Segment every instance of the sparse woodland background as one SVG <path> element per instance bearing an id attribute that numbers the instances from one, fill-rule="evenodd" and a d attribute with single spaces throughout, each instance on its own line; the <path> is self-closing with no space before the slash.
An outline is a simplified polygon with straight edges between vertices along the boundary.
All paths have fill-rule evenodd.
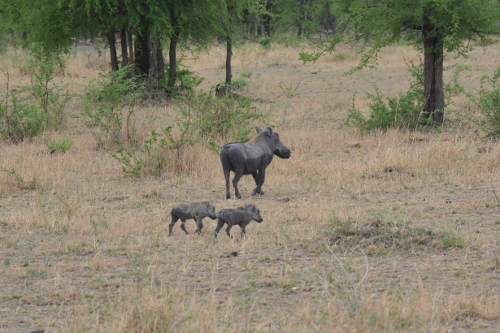
<path id="1" fill-rule="evenodd" d="M 330 44 L 340 27 L 301 29 L 294 25 L 286 35 L 281 17 L 271 15 L 271 31 L 266 32 L 265 15 L 286 7 L 287 2 L 267 1 L 277 6 L 253 12 L 255 28 L 232 34 L 231 91 L 244 97 L 214 98 L 215 84 L 227 82 L 227 32 L 219 43 L 215 32 L 203 48 L 191 40 L 179 40 L 175 79 L 173 83 L 166 65 L 164 81 L 131 74 L 131 66 L 118 59 L 113 69 L 109 35 L 116 39 L 120 56 L 120 31 L 111 31 L 92 40 L 71 39 L 67 54 L 55 38 L 34 40 L 9 26 L 11 12 L 1 11 L 4 44 L 0 58 L 0 332 L 287 332 L 498 332 L 500 328 L 500 147 L 497 137 L 500 130 L 499 46 L 493 41 L 472 41 L 466 58 L 455 52 L 444 53 L 444 87 L 446 102 L 442 124 L 425 115 L 423 59 L 422 49 L 401 39 L 379 49 L 376 67 L 350 71 L 365 60 L 360 48 L 369 35 Z M 218 154 L 221 144 L 253 137 L 255 126 L 273 126 L 293 155 L 288 161 L 275 158 L 268 169 L 263 196 L 249 196 L 255 184 L 249 175 L 240 180 L 241 200 L 225 200 L 224 180 Z M 217 210 L 255 203 L 265 221 L 248 225 L 246 238 L 212 237 L 216 222 L 205 218 L 203 235 L 194 235 L 195 222 L 187 221 L 188 236 L 176 225 L 168 238 L 169 212 L 176 204 L 211 200 Z M 50 53 L 34 52 L 42 40 L 53 41 L 57 47 L 39 48 Z M 320 39 L 324 53 L 313 62 L 303 58 L 316 55 Z M 166 56 L 172 39 L 170 34 L 160 44 Z M 336 3 L 313 1 L 317 6 Z M 343 33 L 356 30 L 348 25 Z"/>

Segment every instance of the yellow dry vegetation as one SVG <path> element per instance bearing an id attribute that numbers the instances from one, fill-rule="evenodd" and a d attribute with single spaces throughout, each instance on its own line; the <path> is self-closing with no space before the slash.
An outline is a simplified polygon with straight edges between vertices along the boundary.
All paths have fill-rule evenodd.
<path id="1" fill-rule="evenodd" d="M 162 177 L 145 176 L 135 179 L 122 172 L 122 166 L 107 150 L 98 148 L 94 137 L 80 116 L 80 101 L 74 98 L 66 111 L 70 116 L 66 127 L 17 144 L 0 143 L 0 332 L 221 332 L 500 332 L 500 143 L 489 139 L 466 117 L 478 117 L 478 109 L 462 95 L 453 100 L 443 128 L 418 131 L 394 130 L 364 134 L 343 124 L 353 100 L 364 111 L 369 102 L 365 93 L 376 90 L 391 97 L 408 89 L 411 78 L 405 66 L 408 60 L 418 61 L 419 53 L 407 46 L 385 48 L 376 68 L 344 75 L 360 59 L 354 48 L 346 44 L 314 63 L 304 64 L 297 58 L 302 49 L 275 45 L 268 50 L 249 42 L 234 50 L 234 74 L 252 72 L 247 85 L 237 93 L 275 103 L 252 102 L 256 109 L 270 115 L 268 125 L 274 125 L 283 143 L 293 151 L 290 160 L 275 159 L 268 169 L 263 196 L 252 197 L 253 179 L 248 175 L 240 181 L 241 200 L 226 200 L 224 179 L 218 155 L 206 147 L 196 146 L 183 153 L 183 172 L 167 171 Z M 185 223 L 191 234 L 185 236 L 178 223 L 168 238 L 169 212 L 176 204 L 210 200 L 218 210 L 253 203 L 260 209 L 265 222 L 249 224 L 246 239 L 228 238 L 223 232 L 215 242 L 213 234 L 216 222 L 206 218 L 203 235 L 194 235 L 195 223 L 191 220 Z M 55 78 L 56 83 L 68 85 L 73 93 L 82 93 L 87 83 L 108 67 L 107 53 L 81 49 L 68 59 L 66 70 Z M 500 54 L 498 46 L 477 47 L 466 60 L 448 56 L 445 66 L 460 63 L 466 68 L 460 79 L 467 91 L 478 92 L 481 75 L 494 73 Z M 205 79 L 199 88 L 211 92 L 224 77 L 224 47 L 214 47 L 184 59 L 182 63 Z M 173 104 L 158 102 L 139 107 L 134 114 L 138 138 L 143 139 L 160 124 L 172 124 L 176 118 Z M 0 56 L 0 96 L 4 98 L 8 71 L 10 90 L 29 84 L 29 74 L 21 69 L 22 51 L 11 50 Z M 69 136 L 75 145 L 64 153 L 49 154 L 46 143 Z M 444 72 L 449 81 L 452 70 Z"/>

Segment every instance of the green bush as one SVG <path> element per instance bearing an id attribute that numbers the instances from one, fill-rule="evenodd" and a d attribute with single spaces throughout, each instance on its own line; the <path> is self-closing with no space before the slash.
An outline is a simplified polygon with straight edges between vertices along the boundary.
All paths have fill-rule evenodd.
<path id="1" fill-rule="evenodd" d="M 456 232 L 444 232 L 443 234 L 442 243 L 444 248 L 455 247 L 462 249 L 466 247 L 467 245 L 464 239 Z"/>
<path id="2" fill-rule="evenodd" d="M 0 105 L 0 133 L 3 139 L 15 143 L 22 142 L 24 139 L 34 137 L 40 134 L 45 130 L 47 122 L 47 115 L 34 105 L 26 101 L 25 98 L 20 97 L 18 92 L 12 93 L 12 103 L 8 109 Z"/>
<path id="3" fill-rule="evenodd" d="M 0 107 L 0 135 L 3 139 L 16 143 L 38 135 L 47 129 L 61 129 L 65 121 L 65 116 L 64 111 L 68 102 L 72 97 L 65 86 L 56 86 L 53 82 L 53 76 L 55 69 L 64 67 L 60 59 L 44 56 L 46 57 L 37 57 L 25 63 L 31 75 L 31 79 L 30 84 L 17 89 L 9 90 L 9 75 L 7 72 L 7 83 L 5 101 Z"/>
<path id="4" fill-rule="evenodd" d="M 481 87 L 479 91 L 479 97 L 474 99 L 475 102 L 478 106 L 482 116 L 482 118 L 476 121 L 482 130 L 486 132 L 487 136 L 492 137 L 500 137 L 500 70 L 499 66 L 492 77 L 486 75 L 481 78 Z"/>
<path id="5" fill-rule="evenodd" d="M 262 47 L 266 49 L 270 48 L 271 44 L 271 37 L 266 36 L 264 37 L 259 38 L 258 42 L 260 43 Z"/>
<path id="6" fill-rule="evenodd" d="M 415 128 L 419 124 L 420 114 L 423 108 L 420 102 L 422 98 L 410 92 L 398 96 L 394 98 L 382 96 L 377 90 L 375 94 L 371 94 L 367 93 L 368 97 L 371 101 L 370 107 L 370 114 L 366 120 L 360 110 L 356 109 L 353 102 L 346 121 L 347 126 L 353 126 L 358 128 L 362 131 L 369 131 L 375 129 L 379 129 L 386 130 L 390 128 Z"/>
<path id="7" fill-rule="evenodd" d="M 240 88 L 247 85 L 248 83 L 248 81 L 243 77 L 236 77 L 231 80 L 231 87 L 234 88 Z"/>
<path id="8" fill-rule="evenodd" d="M 355 107 L 353 97 L 353 102 L 346 120 L 346 125 L 356 127 L 365 132 L 377 129 L 386 130 L 390 128 L 416 128 L 419 124 L 429 120 L 421 118 L 421 113 L 425 106 L 423 98 L 423 87 L 422 64 L 416 66 L 410 62 L 409 69 L 411 74 L 414 79 L 408 91 L 395 97 L 387 97 L 382 95 L 378 90 L 373 94 L 366 93 L 371 102 L 369 106 L 370 112 L 368 118 L 365 118 L 360 110 Z"/>
<path id="9" fill-rule="evenodd" d="M 185 100 L 183 108 L 185 115 L 192 118 L 195 135 L 202 144 L 210 144 L 211 142 L 232 140 L 235 141 L 241 141 L 245 140 L 256 122 L 266 118 L 266 115 L 260 114 L 252 107 L 249 99 L 227 98 L 217 99 L 206 93 L 199 93 L 196 97 L 189 100 Z"/>
<path id="10" fill-rule="evenodd" d="M 63 152 L 63 153 L 69 150 L 74 146 L 74 142 L 70 137 L 66 136 L 58 140 L 54 140 L 47 143 L 47 147 L 50 153 L 58 152 Z"/>
<path id="11" fill-rule="evenodd" d="M 162 175 L 166 170 L 183 171 L 184 152 L 191 147 L 198 145 L 204 146 L 218 153 L 221 147 L 220 143 L 246 140 L 255 123 L 267 117 L 266 115 L 259 113 L 250 105 L 250 101 L 245 99 L 225 98 L 214 98 L 211 93 L 199 92 L 188 97 L 179 97 L 177 101 L 177 116 L 173 125 L 152 131 L 150 136 L 145 140 L 142 149 L 127 148 L 119 143 L 119 149 L 112 156 L 123 164 L 124 172 L 137 176 L 146 172 L 158 176 Z"/>
<path id="12" fill-rule="evenodd" d="M 296 33 L 283 33 L 274 36 L 273 42 L 282 45 L 286 47 L 295 47 L 300 48 L 303 43 L 304 43 L 305 39 L 301 37 L 298 37 Z"/>
<path id="13" fill-rule="evenodd" d="M 251 77 L 253 73 L 250 71 L 244 71 L 240 73 L 240 76 L 244 78 L 249 78 Z"/>
<path id="14" fill-rule="evenodd" d="M 123 67 L 117 71 L 109 73 L 100 74 L 100 79 L 92 81 L 87 88 L 85 94 L 82 98 L 83 102 L 83 109 L 82 114 L 87 120 L 87 125 L 96 139 L 98 146 L 114 145 L 117 140 L 131 146 L 136 145 L 136 131 L 131 120 L 139 103 L 143 98 L 145 91 L 145 85 L 128 77 L 129 73 L 129 67 Z"/>
<path id="15" fill-rule="evenodd" d="M 194 93 L 196 88 L 203 82 L 204 78 L 200 77 L 197 73 L 190 71 L 186 69 L 182 69 L 177 71 L 177 81 L 179 82 L 179 86 L 176 90 L 186 91 L 191 94 L 193 94 Z"/>
<path id="16" fill-rule="evenodd" d="M 52 82 L 54 73 L 57 69 L 61 70 L 65 65 L 60 58 L 43 57 L 33 59 L 31 63 L 32 68 L 31 85 L 25 88 L 33 97 L 35 103 L 46 115 L 47 127 L 57 129 L 61 129 L 65 122 L 65 118 L 64 111 L 68 103 L 73 96 L 69 92 L 67 87 L 63 86 L 57 86 Z"/>

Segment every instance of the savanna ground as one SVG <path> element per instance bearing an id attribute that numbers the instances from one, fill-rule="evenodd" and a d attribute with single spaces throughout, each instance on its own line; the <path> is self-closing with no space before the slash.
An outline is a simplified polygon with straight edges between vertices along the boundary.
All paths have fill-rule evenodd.
<path id="1" fill-rule="evenodd" d="M 248 175 L 240 183 L 243 200 L 226 200 L 223 175 L 218 155 L 206 148 L 193 148 L 185 159 L 188 171 L 133 179 L 122 171 L 122 165 L 105 150 L 96 148 L 96 142 L 80 117 L 70 118 L 67 127 L 17 144 L 0 144 L 0 332 L 211 332 L 499 332 L 500 324 L 500 143 L 489 140 L 467 116 L 478 116 L 478 109 L 463 96 L 455 97 L 443 128 L 420 131 L 393 130 L 366 134 L 342 125 L 354 98 L 357 106 L 365 109 L 368 101 L 364 91 L 373 92 L 375 86 L 384 94 L 393 96 L 407 90 L 411 79 L 405 63 L 420 56 L 418 52 L 402 45 L 384 50 L 378 68 L 344 75 L 359 59 L 347 44 L 313 64 L 302 64 L 298 59 L 299 48 L 274 46 L 267 50 L 249 43 L 234 51 L 234 76 L 243 71 L 253 74 L 238 93 L 276 102 L 252 104 L 270 118 L 257 126 L 274 125 L 284 144 L 293 149 L 290 160 L 275 159 L 268 169 L 264 196 L 250 197 L 254 184 Z M 168 237 L 169 212 L 175 204 L 211 200 L 217 210 L 253 203 L 259 207 L 265 222 L 249 224 L 246 239 L 231 239 L 222 232 L 216 242 L 212 236 L 216 223 L 207 217 L 203 235 L 194 235 L 195 221 L 186 222 L 190 235 L 184 235 L 177 223 L 172 236 Z M 482 74 L 492 74 L 499 62 L 499 46 L 476 47 L 468 59 L 447 58 L 446 66 L 459 61 L 466 69 L 459 80 L 469 92 L 477 91 Z M 88 50 L 77 52 L 57 81 L 80 93 L 91 78 L 98 77 L 99 65 L 107 63 L 107 55 Z M 224 50 L 221 46 L 183 62 L 206 79 L 199 88 L 209 91 L 224 77 Z M 176 114 L 172 105 L 159 103 L 137 111 L 137 127 L 146 134 L 158 123 L 173 123 Z M 1 93 L 5 96 L 6 68 L 11 89 L 28 83 L 30 78 L 15 66 L 24 55 L 12 50 L 2 55 Z M 67 152 L 50 154 L 46 143 L 68 135 L 75 143 Z M 66 112 L 79 116 L 81 107 L 75 98 Z M 239 227 L 231 231 L 239 236 Z M 449 81 L 451 70 L 444 74 Z"/>

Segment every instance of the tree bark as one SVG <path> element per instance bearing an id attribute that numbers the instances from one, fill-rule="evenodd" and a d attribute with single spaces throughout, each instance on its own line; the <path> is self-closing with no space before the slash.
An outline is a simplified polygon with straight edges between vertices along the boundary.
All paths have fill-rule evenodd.
<path id="1" fill-rule="evenodd" d="M 128 65 L 129 63 L 128 53 L 127 42 L 127 36 L 126 31 L 125 29 L 121 29 L 120 35 L 122 62 L 122 67 L 124 67 Z"/>
<path id="2" fill-rule="evenodd" d="M 271 36 L 272 32 L 272 26 L 271 21 L 272 23 L 272 18 L 271 14 L 274 8 L 274 4 L 273 0 L 267 0 L 266 5 L 266 12 L 263 16 L 263 23 L 265 34 L 269 37 Z"/>
<path id="3" fill-rule="evenodd" d="M 150 63 L 149 50 L 147 40 L 147 30 L 140 32 L 136 35 L 135 58 L 135 63 L 137 67 L 142 73 L 139 74 L 147 77 L 149 74 Z"/>
<path id="4" fill-rule="evenodd" d="M 106 35 L 108 42 L 110 50 L 110 55 L 111 67 L 112 71 L 116 71 L 119 69 L 118 65 L 118 61 L 116 49 L 116 43 L 115 39 L 114 34 L 110 33 L 106 33 Z"/>
<path id="5" fill-rule="evenodd" d="M 128 31 L 127 29 L 127 39 L 129 50 L 130 59 L 131 69 L 131 77 L 134 78 L 135 76 L 135 66 L 134 57 L 133 38 L 132 34 L 129 29 Z"/>
<path id="6" fill-rule="evenodd" d="M 157 39 L 156 46 L 157 44 L 157 51 L 156 49 L 157 54 L 156 54 L 158 70 L 158 78 L 160 81 L 164 79 L 165 75 L 165 60 L 163 55 L 163 51 L 161 47 L 161 43 L 160 39 Z"/>
<path id="7" fill-rule="evenodd" d="M 171 92 L 174 89 L 177 77 L 177 65 L 176 52 L 177 46 L 181 31 L 181 28 L 178 22 L 178 19 L 174 9 L 172 8 L 170 11 L 170 17 L 171 23 L 173 27 L 173 31 L 170 39 L 169 52 L 169 71 L 168 82 L 167 86 Z"/>
<path id="8" fill-rule="evenodd" d="M 149 78 L 149 82 L 154 84 L 158 83 L 159 75 L 158 70 L 158 66 L 157 53 L 154 45 L 153 45 L 151 33 L 149 27 L 147 30 L 147 41 L 149 53 L 151 56 L 151 68 Z"/>
<path id="9" fill-rule="evenodd" d="M 179 29 L 175 28 L 173 33 L 171 37 L 169 49 L 169 68 L 168 87 L 172 92 L 176 82 L 177 76 L 176 70 L 177 68 L 176 50 L 178 42 L 179 37 L 176 31 Z"/>
<path id="10" fill-rule="evenodd" d="M 226 56 L 226 88 L 227 86 L 226 94 L 229 95 L 231 94 L 231 90 L 232 72 L 232 40 L 230 36 L 226 36 L 226 51 L 227 49 Z"/>
<path id="11" fill-rule="evenodd" d="M 441 38 L 437 37 L 433 26 L 428 27 L 424 26 L 423 36 L 424 38 L 424 89 L 425 107 L 423 115 L 426 118 L 432 117 L 433 121 L 439 124 L 443 123 L 444 117 L 444 95 L 443 72 L 443 42 Z M 430 31 L 434 31 L 431 36 Z"/>

